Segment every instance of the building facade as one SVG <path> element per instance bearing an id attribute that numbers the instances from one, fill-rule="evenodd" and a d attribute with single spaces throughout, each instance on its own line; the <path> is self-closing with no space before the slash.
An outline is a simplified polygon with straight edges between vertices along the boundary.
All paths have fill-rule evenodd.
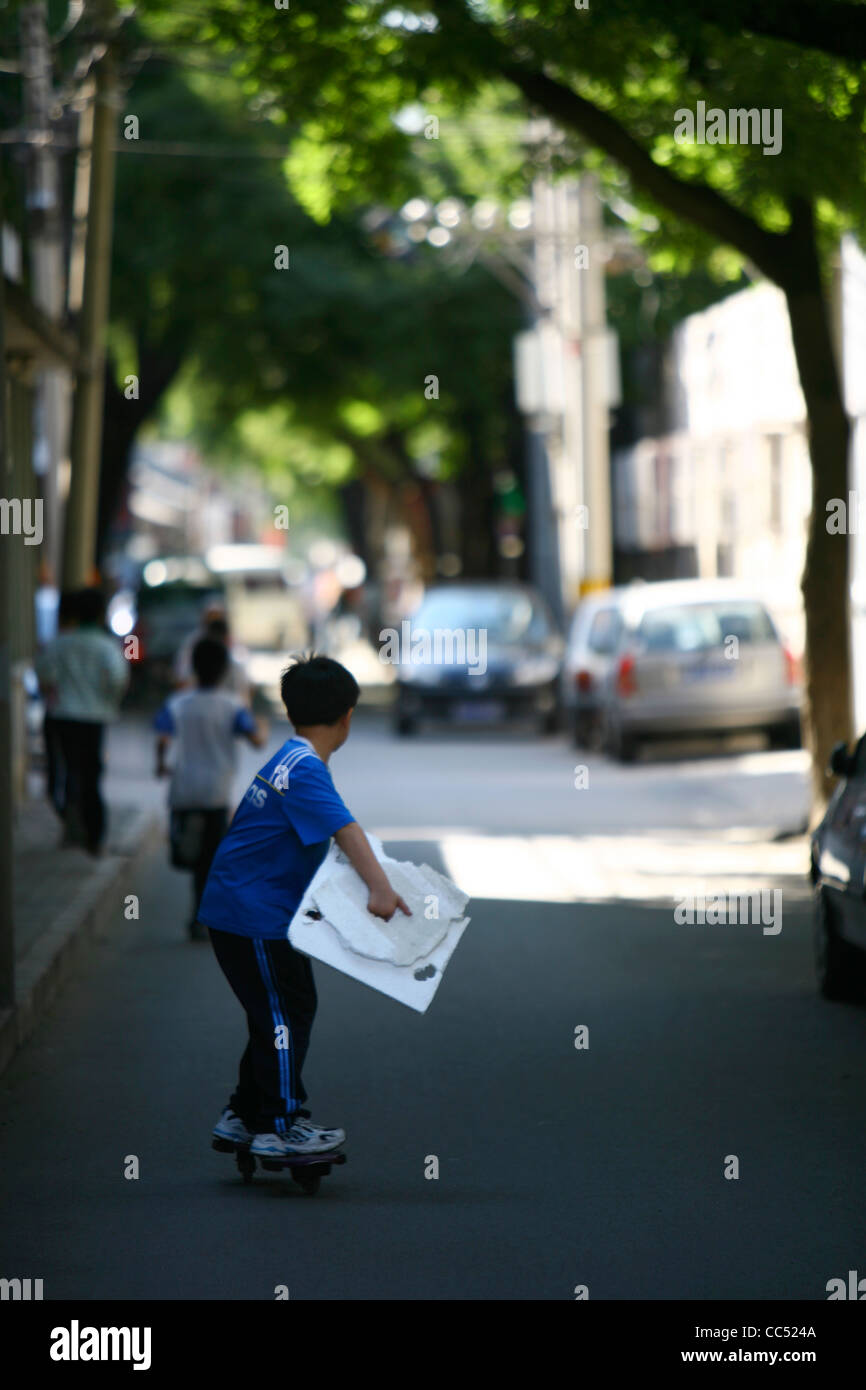
<path id="1" fill-rule="evenodd" d="M 620 577 L 734 577 L 751 585 L 767 601 L 794 650 L 803 651 L 804 619 L 799 583 L 804 561 L 811 496 L 811 469 L 807 443 L 805 403 L 801 392 L 784 296 L 775 286 L 761 283 L 685 320 L 675 333 L 664 370 L 671 432 L 615 451 L 612 460 L 614 532 Z M 838 336 L 843 360 L 846 403 L 853 425 L 851 488 L 857 498 L 866 498 L 866 258 L 852 237 L 841 244 L 837 282 Z M 866 507 L 860 508 L 864 529 L 852 528 L 851 546 L 856 727 L 866 727 Z"/>

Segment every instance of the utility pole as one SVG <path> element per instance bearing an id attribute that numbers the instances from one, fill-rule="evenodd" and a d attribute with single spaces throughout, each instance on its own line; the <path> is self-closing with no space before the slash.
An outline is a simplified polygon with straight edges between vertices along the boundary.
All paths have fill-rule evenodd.
<path id="1" fill-rule="evenodd" d="M 116 66 L 108 34 L 109 14 L 103 4 L 93 3 L 89 6 L 93 19 L 105 27 L 106 35 L 94 66 L 94 98 L 88 210 L 79 340 L 80 358 L 73 409 L 70 489 L 66 507 L 63 571 L 64 588 L 80 587 L 91 582 L 94 568 L 104 401 L 105 339 L 109 300 L 114 201 L 115 141 L 119 102 Z"/>
<path id="2" fill-rule="evenodd" d="M 80 315 L 83 302 L 84 272 L 91 175 L 95 94 L 95 84 L 92 74 L 88 75 L 77 95 L 74 106 L 78 113 L 77 151 L 72 202 L 72 223 L 70 243 L 69 270 L 67 282 L 67 312 L 72 318 Z"/>
<path id="3" fill-rule="evenodd" d="M 51 136 L 52 100 L 52 66 L 45 0 L 23 5 L 20 12 L 21 75 L 24 128 L 29 136 L 27 201 L 32 300 L 54 322 L 60 322 L 64 312 L 65 284 L 59 167 Z M 44 513 L 43 578 L 52 584 L 58 581 L 60 553 L 58 476 L 61 460 L 66 454 L 68 434 L 69 374 L 56 368 L 45 368 L 38 375 L 35 392 L 33 465 L 40 482 Z"/>
<path id="4" fill-rule="evenodd" d="M 518 353 L 518 404 L 530 418 L 531 459 L 530 480 L 535 511 L 531 519 L 534 557 L 533 578 L 560 617 L 567 615 L 585 593 L 610 586 L 612 553 L 608 417 L 610 390 L 608 354 L 610 341 L 605 322 L 604 240 L 597 186 L 591 176 L 556 181 L 545 171 L 534 179 L 532 197 L 534 290 L 539 309 Z"/>
<path id="5" fill-rule="evenodd" d="M 612 575 L 613 538 L 612 533 L 609 434 L 609 407 L 612 402 L 610 354 L 611 342 L 606 323 L 605 273 L 602 258 L 604 247 L 601 208 L 596 179 L 593 175 L 583 175 L 577 193 L 580 235 L 587 254 L 586 268 L 575 272 L 579 281 L 583 492 L 588 514 L 580 595 L 609 587 Z"/>
<path id="6" fill-rule="evenodd" d="M 545 596 L 558 623 L 564 624 L 567 615 L 563 597 L 564 583 L 563 566 L 570 562 L 569 540 L 563 524 L 561 419 L 566 407 L 568 384 L 564 367 L 560 319 L 561 271 L 560 225 L 561 197 L 547 169 L 536 175 L 532 187 L 532 250 L 533 290 L 538 309 L 532 331 L 538 387 L 534 403 L 530 393 L 528 482 L 529 486 L 532 572 L 534 581 Z"/>

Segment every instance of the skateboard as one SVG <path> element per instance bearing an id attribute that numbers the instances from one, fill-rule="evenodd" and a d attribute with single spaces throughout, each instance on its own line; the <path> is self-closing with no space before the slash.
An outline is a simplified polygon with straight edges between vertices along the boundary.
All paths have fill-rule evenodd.
<path id="1" fill-rule="evenodd" d="M 249 1144 L 240 1144 L 228 1139 L 214 1138 L 211 1147 L 218 1152 L 235 1154 L 238 1169 L 245 1185 L 251 1183 L 258 1162 L 263 1170 L 273 1172 L 289 1169 L 293 1179 L 307 1196 L 314 1196 L 317 1192 L 322 1178 L 329 1175 L 332 1167 L 345 1164 L 347 1160 L 345 1152 L 339 1148 L 320 1153 L 300 1154 L 279 1158 L 251 1154 Z"/>

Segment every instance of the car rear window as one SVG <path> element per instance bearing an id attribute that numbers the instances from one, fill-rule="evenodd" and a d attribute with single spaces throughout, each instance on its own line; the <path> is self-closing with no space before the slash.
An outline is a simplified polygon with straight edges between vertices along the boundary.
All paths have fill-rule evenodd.
<path id="1" fill-rule="evenodd" d="M 596 654 L 612 654 L 616 650 L 620 636 L 622 624 L 621 617 L 615 608 L 600 610 L 593 618 L 587 641 L 589 649 Z"/>
<path id="2" fill-rule="evenodd" d="M 739 642 L 747 644 L 777 640 L 777 635 L 767 612 L 761 604 L 745 601 L 720 604 L 692 604 L 650 611 L 644 615 L 638 629 L 638 637 L 646 652 L 683 653 L 707 650 L 724 644 L 726 639 L 735 636 Z"/>
<path id="3" fill-rule="evenodd" d="M 411 620 L 413 629 L 426 630 L 486 630 L 489 641 L 502 643 L 544 640 L 552 631 L 551 620 L 542 605 L 527 594 L 510 592 L 455 590 L 429 593 Z"/>

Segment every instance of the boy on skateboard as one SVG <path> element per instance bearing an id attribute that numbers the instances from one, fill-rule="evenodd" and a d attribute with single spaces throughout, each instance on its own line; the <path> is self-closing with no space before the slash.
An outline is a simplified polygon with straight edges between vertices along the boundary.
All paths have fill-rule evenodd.
<path id="1" fill-rule="evenodd" d="M 403 899 L 393 890 L 365 835 L 337 793 L 327 766 L 330 756 L 346 742 L 360 690 L 354 678 L 341 664 L 323 655 L 295 661 L 282 675 L 281 696 L 296 734 L 256 773 L 215 856 L 199 910 L 199 920 L 208 930 L 220 966 L 248 1017 L 249 1041 L 241 1059 L 238 1084 L 213 1131 L 213 1137 L 250 1145 L 250 1153 L 268 1159 L 335 1150 L 345 1139 L 345 1130 L 313 1125 L 301 1076 L 317 1002 L 311 960 L 292 949 L 286 930 L 326 852 L 332 835 L 369 889 L 368 911 L 388 921 L 398 908 L 411 915 Z"/>

